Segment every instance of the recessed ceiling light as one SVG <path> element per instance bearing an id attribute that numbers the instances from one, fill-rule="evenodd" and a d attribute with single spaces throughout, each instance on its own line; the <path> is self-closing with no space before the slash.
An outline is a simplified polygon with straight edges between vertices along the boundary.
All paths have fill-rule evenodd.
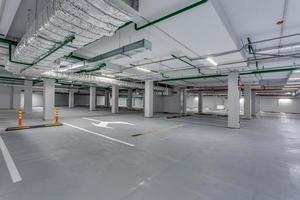
<path id="1" fill-rule="evenodd" d="M 115 76 L 110 74 L 101 74 L 104 76 L 111 78 L 115 78 Z"/>
<path id="2" fill-rule="evenodd" d="M 212 59 L 214 58 L 209 57 L 205 59 L 213 65 L 216 66 L 219 65 Z"/>
<path id="3" fill-rule="evenodd" d="M 146 69 L 138 67 L 135 68 L 141 71 L 147 72 L 151 72 L 151 70 Z"/>

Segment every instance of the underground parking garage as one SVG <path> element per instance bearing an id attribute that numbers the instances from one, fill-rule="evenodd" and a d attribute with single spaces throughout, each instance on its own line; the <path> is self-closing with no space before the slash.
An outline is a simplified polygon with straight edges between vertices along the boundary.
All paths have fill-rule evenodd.
<path id="1" fill-rule="evenodd" d="M 140 0 L 1 0 L 0 8 L 0 200 L 94 200 L 98 199 L 113 200 L 183 200 L 217 200 L 221 199 L 236 200 L 300 200 L 300 72 L 299 47 L 300 33 L 299 14 L 300 2 L 293 0 L 260 1 L 256 0 L 176 0 L 170 1 Z"/>

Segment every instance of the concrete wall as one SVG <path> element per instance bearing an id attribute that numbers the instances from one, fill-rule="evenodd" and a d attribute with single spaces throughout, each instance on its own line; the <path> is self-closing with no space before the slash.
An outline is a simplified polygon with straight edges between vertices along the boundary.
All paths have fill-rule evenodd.
<path id="1" fill-rule="evenodd" d="M 11 107 L 11 103 L 13 100 L 11 94 L 11 89 L 12 91 L 11 87 L 7 86 L 0 86 L 0 109 L 10 109 Z"/>
<path id="2" fill-rule="evenodd" d="M 261 97 L 260 98 L 260 107 L 261 111 L 270 112 L 276 112 L 295 113 L 299 113 L 300 115 L 300 98 L 294 98 L 276 97 L 269 97 L 263 96 Z"/>
<path id="3" fill-rule="evenodd" d="M 178 91 L 172 91 L 174 92 L 170 95 L 163 96 L 161 95 L 154 95 L 154 112 L 159 112 L 176 113 L 180 113 L 181 109 L 180 94 L 180 92 Z"/>
<path id="4" fill-rule="evenodd" d="M 60 93 L 56 93 L 55 96 L 55 106 L 68 106 L 68 94 Z M 32 98 L 32 103 L 33 107 L 42 107 L 43 105 L 43 93 L 41 92 L 33 92 Z M 24 94 L 22 91 L 20 97 L 21 107 L 25 106 L 24 105 Z"/>

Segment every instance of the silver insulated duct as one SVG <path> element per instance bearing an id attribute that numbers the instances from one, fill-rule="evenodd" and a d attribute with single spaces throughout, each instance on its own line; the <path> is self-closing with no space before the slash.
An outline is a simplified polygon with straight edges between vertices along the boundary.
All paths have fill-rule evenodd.
<path id="1" fill-rule="evenodd" d="M 119 27 L 132 20 L 134 11 L 126 4 L 120 0 L 50 0 L 49 4 L 47 5 L 37 18 L 14 50 L 13 57 L 14 63 L 8 61 L 6 67 L 7 70 L 16 74 L 21 74 L 31 76 L 38 76 L 42 73 L 55 69 L 58 65 L 54 64 L 56 60 L 96 40 L 105 36 L 111 36 Z"/>

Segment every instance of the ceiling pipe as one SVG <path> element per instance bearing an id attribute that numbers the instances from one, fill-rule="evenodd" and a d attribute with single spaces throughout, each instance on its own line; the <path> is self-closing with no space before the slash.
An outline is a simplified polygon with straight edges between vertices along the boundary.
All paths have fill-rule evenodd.
<path id="1" fill-rule="evenodd" d="M 258 70 L 242 72 L 240 74 L 241 76 L 246 75 L 253 75 L 258 74 L 271 73 L 284 72 L 291 71 L 300 70 L 300 67 L 290 67 L 290 66 L 286 68 L 278 68 L 268 69 Z M 194 76 L 186 77 L 176 78 L 166 79 L 158 81 L 156 82 L 161 82 L 178 81 L 187 80 L 204 79 L 220 77 L 225 77 L 229 75 L 227 74 L 212 74 L 210 75 L 198 76 Z"/>
<path id="2" fill-rule="evenodd" d="M 197 2 L 188 6 L 178 10 L 174 12 L 159 18 L 153 21 L 151 21 L 139 27 L 137 24 L 131 21 L 118 28 L 118 30 L 119 30 L 126 27 L 131 24 L 134 23 L 134 29 L 137 31 L 139 31 L 143 29 L 156 24 L 163 21 L 168 19 L 185 12 L 208 2 L 208 0 L 201 0 Z"/>
<path id="3" fill-rule="evenodd" d="M 209 1 L 207 0 L 201 0 L 193 4 L 176 11 L 172 13 L 155 20 L 147 23 L 148 24 L 143 25 L 139 27 L 138 26 L 135 22 L 135 30 L 138 31 L 150 26 L 154 25 L 158 23 L 173 17 L 187 11 L 199 6 L 206 3 L 207 2 Z"/>

